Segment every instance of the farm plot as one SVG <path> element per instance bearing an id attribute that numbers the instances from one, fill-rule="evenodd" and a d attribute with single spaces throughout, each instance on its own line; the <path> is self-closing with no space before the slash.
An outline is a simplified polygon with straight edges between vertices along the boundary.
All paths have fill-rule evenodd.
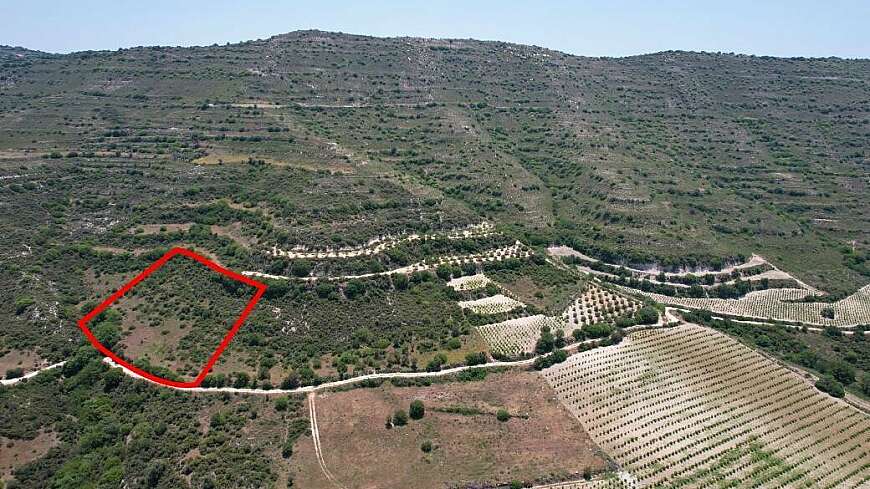
<path id="1" fill-rule="evenodd" d="M 242 275 L 279 280 L 298 280 L 309 281 L 321 279 L 328 280 L 345 280 L 378 276 L 384 276 L 398 274 L 409 274 L 420 271 L 434 270 L 440 265 L 460 265 L 472 263 L 476 264 L 502 261 L 510 259 L 524 259 L 531 256 L 533 252 L 517 241 L 513 245 L 486 250 L 480 253 L 460 255 L 449 255 L 441 256 L 422 262 L 418 262 L 407 266 L 381 272 L 352 275 L 343 275 L 323 277 L 314 276 L 302 277 L 294 277 L 283 275 L 276 275 L 253 271 L 243 271 Z"/>
<path id="2" fill-rule="evenodd" d="M 803 323 L 814 325 L 848 328 L 863 324 L 870 324 L 870 284 L 847 297 L 834 303 L 812 302 L 787 302 L 806 298 L 811 292 L 804 289 L 769 289 L 752 292 L 739 299 L 697 298 L 687 298 L 673 297 L 655 293 L 625 288 L 625 290 L 643 294 L 658 302 L 695 309 L 703 309 L 719 314 Z M 828 318 L 823 314 L 834 315 Z"/>
<path id="3" fill-rule="evenodd" d="M 357 247 L 344 247 L 336 248 L 326 247 L 321 250 L 312 250 L 302 246 L 289 250 L 284 250 L 274 246 L 266 253 L 272 256 L 295 259 L 349 258 L 374 255 L 382 253 L 403 243 L 431 239 L 461 239 L 490 236 L 495 233 L 493 224 L 484 222 L 479 224 L 443 232 L 423 235 L 417 234 L 410 234 L 391 236 L 379 236 L 370 240 L 366 245 Z"/>
<path id="4" fill-rule="evenodd" d="M 572 328 L 582 328 L 582 326 L 601 322 L 611 322 L 621 316 L 632 313 L 641 307 L 641 302 L 618 294 L 590 283 L 582 294 L 574 300 L 570 306 L 562 314 L 563 320 Z"/>
<path id="5" fill-rule="evenodd" d="M 481 326 L 476 329 L 485 340 L 493 353 L 511 356 L 515 356 L 532 352 L 539 337 L 543 326 L 549 326 L 552 331 L 565 329 L 565 324 L 557 319 L 543 315 L 534 315 Z"/>
<path id="6" fill-rule="evenodd" d="M 485 287 L 492 281 L 483 274 L 474 274 L 476 275 L 463 276 L 454 278 L 447 282 L 447 285 L 458 291 L 467 291 L 480 289 Z"/>
<path id="7" fill-rule="evenodd" d="M 617 346 L 587 351 L 542 372 L 567 407 L 578 417 L 593 439 L 645 487 L 800 487 L 845 488 L 865 487 L 870 479 L 870 418 L 849 405 L 820 393 L 810 383 L 727 336 L 691 323 L 673 328 L 634 332 Z"/>
<path id="8" fill-rule="evenodd" d="M 484 487 L 505 487 L 513 480 L 524 482 L 526 487 L 539 480 L 565 480 L 581 478 L 585 470 L 598 475 L 605 467 L 605 461 L 580 424 L 555 396 L 552 390 L 536 372 L 512 372 L 490 373 L 484 381 L 440 383 L 429 386 L 397 387 L 387 383 L 375 388 L 318 393 L 316 410 L 320 450 L 334 481 L 327 479 L 321 471 L 312 437 L 299 437 L 288 465 L 294 476 L 294 486 L 307 489 L 366 488 L 391 489 L 414 489 Z M 386 430 L 384 420 L 398 409 L 406 409 L 414 399 L 425 403 L 425 417 Z M 498 421 L 497 414 L 502 408 L 512 416 L 506 421 Z M 423 441 L 430 441 L 433 449 L 429 453 L 421 451 Z"/>
<path id="9" fill-rule="evenodd" d="M 477 314 L 490 315 L 508 312 L 520 308 L 525 307 L 525 304 L 502 294 L 496 294 L 496 295 L 474 300 L 464 301 L 457 302 L 459 306 L 464 309 L 468 309 Z"/>

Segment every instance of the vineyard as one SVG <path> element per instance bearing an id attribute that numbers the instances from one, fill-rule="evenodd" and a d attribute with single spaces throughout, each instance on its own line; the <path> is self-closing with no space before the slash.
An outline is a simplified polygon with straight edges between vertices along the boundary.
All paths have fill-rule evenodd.
<path id="1" fill-rule="evenodd" d="M 642 305 L 639 301 L 618 294 L 590 283 L 585 291 L 578 297 L 571 304 L 563 313 L 563 319 L 571 329 L 601 322 L 613 322 L 617 318 L 632 313 Z"/>
<path id="2" fill-rule="evenodd" d="M 870 477 L 870 418 L 847 404 L 820 393 L 808 382 L 727 336 L 690 323 L 679 327 L 634 332 L 619 345 L 584 352 L 542 372 L 566 405 L 577 416 L 596 442 L 645 487 L 798 487 L 847 488 L 866 487 Z"/>
<path id="3" fill-rule="evenodd" d="M 603 478 L 592 480 L 578 480 L 535 486 L 531 489 L 629 489 L 637 487 L 636 481 L 631 474 L 624 471 L 620 471 L 615 473 L 606 473 Z"/>
<path id="4" fill-rule="evenodd" d="M 488 315 L 498 314 L 508 312 L 518 308 L 523 308 L 525 304 L 502 294 L 496 294 L 496 295 L 474 300 L 465 301 L 461 301 L 457 304 L 464 309 L 468 309 L 477 314 Z"/>
<path id="5" fill-rule="evenodd" d="M 845 298 L 834 303 L 812 302 L 789 302 L 800 300 L 810 295 L 810 291 L 803 289 L 769 289 L 752 292 L 739 299 L 695 298 L 673 297 L 655 293 L 625 288 L 626 291 L 643 294 L 658 302 L 695 309 L 703 309 L 719 314 L 802 323 L 814 325 L 842 327 L 846 328 L 864 324 L 870 324 L 870 284 Z M 829 317 L 823 316 L 826 311 Z"/>
<path id="6" fill-rule="evenodd" d="M 549 326 L 553 331 L 565 329 L 565 325 L 556 319 L 543 315 L 535 315 L 508 320 L 502 322 L 484 325 L 477 328 L 479 332 L 489 346 L 492 352 L 509 356 L 517 356 L 527 353 L 532 352 L 539 337 L 543 326 Z"/>
<path id="7" fill-rule="evenodd" d="M 379 236 L 370 240 L 366 245 L 357 247 L 325 248 L 321 250 L 312 250 L 306 247 L 299 246 L 291 250 L 284 250 L 274 246 L 267 252 L 270 256 L 294 259 L 316 259 L 339 258 L 349 258 L 375 255 L 396 247 L 403 243 L 432 239 L 462 239 L 484 237 L 489 236 L 495 233 L 493 225 L 486 222 L 459 229 L 455 229 L 444 232 L 423 235 L 417 234 L 410 234 L 394 236 Z"/>
<path id="8" fill-rule="evenodd" d="M 569 337 L 573 331 L 595 323 L 607 323 L 614 324 L 618 318 L 630 316 L 641 307 L 641 302 L 589 283 L 583 291 L 560 316 L 554 317 L 540 314 L 479 326 L 478 331 L 485 340 L 493 353 L 509 356 L 517 356 L 533 352 L 543 326 L 548 326 L 553 333 L 560 331 Z M 460 302 L 460 307 L 468 308 L 480 314 L 494 314 L 525 306 L 525 304 L 500 294 L 476 300 Z"/>

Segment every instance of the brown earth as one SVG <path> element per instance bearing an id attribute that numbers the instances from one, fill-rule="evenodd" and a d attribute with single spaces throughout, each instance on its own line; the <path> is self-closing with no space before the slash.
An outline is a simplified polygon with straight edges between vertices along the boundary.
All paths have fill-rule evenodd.
<path id="1" fill-rule="evenodd" d="M 41 365 L 46 364 L 34 352 L 17 350 L 12 350 L 0 355 L 0 378 L 3 378 L 8 370 L 18 368 L 22 368 L 25 373 L 35 370 Z"/>
<path id="2" fill-rule="evenodd" d="M 513 371 L 489 375 L 486 381 L 399 388 L 386 384 L 382 387 L 318 394 L 316 400 L 318 425 L 322 452 L 327 468 L 344 488 L 416 488 L 465 487 L 475 483 L 492 482 L 562 480 L 579 476 L 587 466 L 594 471 L 603 469 L 604 461 L 578 421 L 558 402 L 554 393 L 538 373 Z M 336 487 L 323 474 L 316 458 L 312 438 L 306 436 L 297 441 L 291 461 L 295 483 L 300 487 L 318 489 Z M 426 407 L 426 416 L 418 421 L 411 420 L 407 426 L 387 429 L 384 422 L 397 408 L 406 410 L 413 399 L 422 399 Z M 457 406 L 475 408 L 484 414 L 466 415 L 443 413 L 435 410 Z M 497 421 L 495 414 L 498 409 L 506 409 L 513 417 L 505 422 Z M 435 448 L 429 455 L 421 450 L 421 442 L 430 440 Z"/>
<path id="3" fill-rule="evenodd" d="M 31 440 L 21 440 L 17 439 L 13 440 L 0 436 L 0 481 L 8 481 L 12 479 L 12 474 L 15 469 L 22 466 L 43 456 L 53 447 L 57 445 L 59 441 L 55 432 L 42 432 Z"/>

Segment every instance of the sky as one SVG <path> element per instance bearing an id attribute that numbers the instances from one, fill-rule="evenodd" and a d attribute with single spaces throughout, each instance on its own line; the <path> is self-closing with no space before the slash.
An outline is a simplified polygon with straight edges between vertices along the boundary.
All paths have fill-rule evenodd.
<path id="1" fill-rule="evenodd" d="M 584 56 L 624 56 L 671 50 L 726 52 L 775 56 L 870 58 L 870 0 L 773 0 L 689 1 L 671 0 L 549 1 L 475 0 L 456 1 L 310 0 L 303 2 L 251 0 L 233 2 L 222 0 L 93 0 L 56 2 L 40 0 L 0 0 L 0 44 L 60 53 L 151 45 L 190 46 L 251 40 L 302 29 L 316 29 L 377 36 L 405 36 L 496 40 L 535 45 Z"/>

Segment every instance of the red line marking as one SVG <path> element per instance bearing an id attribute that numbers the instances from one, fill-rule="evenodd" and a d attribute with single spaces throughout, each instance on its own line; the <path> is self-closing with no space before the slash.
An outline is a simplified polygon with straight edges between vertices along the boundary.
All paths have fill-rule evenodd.
<path id="1" fill-rule="evenodd" d="M 88 339 L 95 348 L 118 364 L 142 377 L 162 385 L 179 388 L 192 388 L 200 386 L 203 381 L 265 292 L 268 287 L 262 283 L 223 267 L 188 249 L 176 247 L 170 250 L 79 320 L 78 325 Z M 176 255 L 182 255 L 196 261 L 221 274 L 256 288 L 257 290 L 196 378 L 189 382 L 181 382 L 163 378 L 142 370 L 123 359 L 99 342 L 87 326 L 88 322 L 101 313 L 123 296 L 131 289 L 158 269 Z"/>

